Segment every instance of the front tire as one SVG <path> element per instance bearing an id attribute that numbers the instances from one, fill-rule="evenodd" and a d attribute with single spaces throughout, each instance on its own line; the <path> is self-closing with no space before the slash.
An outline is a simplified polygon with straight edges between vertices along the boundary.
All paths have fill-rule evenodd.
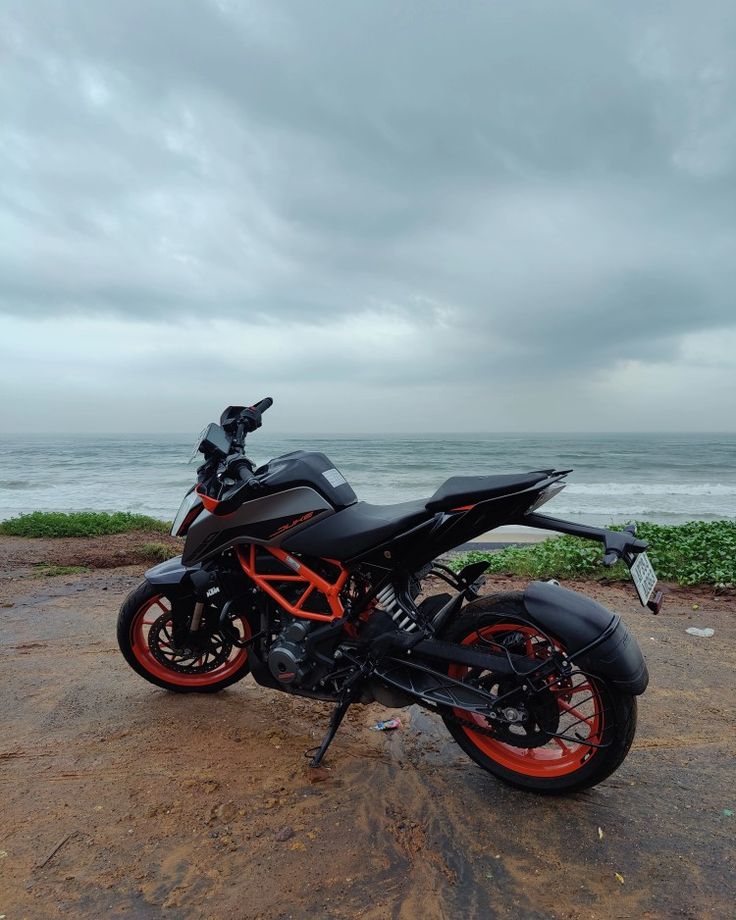
<path id="1" fill-rule="evenodd" d="M 172 642 L 173 602 L 160 589 L 145 581 L 128 595 L 120 610 L 117 623 L 117 638 L 121 652 L 132 669 L 152 684 L 177 693 L 213 693 L 218 692 L 244 678 L 249 672 L 248 651 L 233 644 L 215 629 L 209 629 L 207 643 L 199 649 L 182 651 L 176 649 Z M 245 616 L 233 619 L 233 625 L 243 641 L 251 636 L 251 629 Z"/>
<path id="2" fill-rule="evenodd" d="M 621 691 L 595 674 L 574 672 L 572 678 L 548 677 L 546 689 L 527 700 L 527 717 L 515 724 L 505 725 L 459 710 L 448 711 L 443 717 L 450 734 L 467 755 L 484 769 L 503 781 L 518 788 L 545 794 L 564 794 L 594 786 L 613 773 L 625 759 L 634 738 L 637 713 L 636 698 Z M 564 646 L 557 638 L 546 635 L 531 622 L 520 595 L 511 595 L 504 598 L 487 598 L 470 605 L 442 636 L 443 640 L 484 648 L 504 646 L 540 662 L 554 651 L 566 652 Z M 507 694 L 514 688 L 486 672 L 452 664 L 447 673 L 455 679 L 479 682 L 498 695 Z M 510 706 L 516 706 L 521 697 L 511 693 L 507 698 Z"/>

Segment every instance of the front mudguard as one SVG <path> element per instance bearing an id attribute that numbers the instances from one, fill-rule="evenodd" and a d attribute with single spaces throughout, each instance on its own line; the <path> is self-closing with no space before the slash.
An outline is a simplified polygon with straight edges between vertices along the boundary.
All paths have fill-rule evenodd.
<path id="1" fill-rule="evenodd" d="M 161 563 L 146 571 L 145 578 L 153 586 L 167 588 L 171 591 L 178 594 L 187 594 L 192 592 L 191 574 L 201 571 L 201 565 L 186 566 L 182 564 L 182 557 L 178 556 Z"/>
<path id="2" fill-rule="evenodd" d="M 553 583 L 536 581 L 530 584 L 524 592 L 523 601 L 530 620 L 544 631 L 562 642 L 571 661 L 582 670 L 602 677 L 621 690 L 638 696 L 646 690 L 649 679 L 647 667 L 639 645 L 619 616 L 584 595 L 563 588 Z"/>

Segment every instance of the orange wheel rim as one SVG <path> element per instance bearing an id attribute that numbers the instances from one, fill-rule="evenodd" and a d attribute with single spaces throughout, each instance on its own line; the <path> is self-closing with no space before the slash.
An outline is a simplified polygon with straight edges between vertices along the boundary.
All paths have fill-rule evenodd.
<path id="1" fill-rule="evenodd" d="M 517 747 L 512 744 L 466 726 L 462 729 L 477 748 L 496 763 L 514 772 L 540 778 L 552 778 L 568 775 L 580 769 L 593 757 L 601 744 L 604 729 L 603 708 L 599 690 L 587 675 L 577 672 L 565 686 L 551 679 L 548 689 L 553 695 L 559 711 L 560 723 L 557 734 L 564 734 L 566 738 L 551 737 L 547 743 L 534 747 Z M 497 640 L 503 634 L 515 633 L 525 636 L 524 644 L 527 656 L 541 659 L 549 654 L 550 640 L 533 627 L 510 623 L 497 623 L 475 631 L 461 641 L 464 646 Z M 454 714 L 458 719 L 475 722 L 480 728 L 494 730 L 493 722 L 478 714 L 455 709 Z M 469 673 L 469 667 L 460 665 L 450 665 L 449 676 L 461 680 Z M 553 647 L 559 651 L 565 651 L 557 642 Z M 576 742 L 568 739 L 573 737 L 581 739 Z"/>
<path id="2" fill-rule="evenodd" d="M 243 666 L 248 656 L 247 648 L 232 647 L 226 660 L 211 670 L 198 673 L 182 673 L 163 663 L 154 655 L 149 643 L 149 633 L 154 624 L 161 619 L 162 615 L 171 614 L 171 605 L 167 598 L 162 595 L 157 595 L 139 608 L 131 624 L 131 645 L 133 653 L 138 662 L 152 675 L 173 684 L 190 687 L 204 687 L 213 685 L 233 675 Z M 242 640 L 250 638 L 251 632 L 247 620 L 243 617 L 232 621 Z"/>

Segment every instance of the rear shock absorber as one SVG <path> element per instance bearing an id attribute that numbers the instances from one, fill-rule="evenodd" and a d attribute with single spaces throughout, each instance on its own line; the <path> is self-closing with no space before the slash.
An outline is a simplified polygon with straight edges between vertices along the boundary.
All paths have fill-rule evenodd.
<path id="1" fill-rule="evenodd" d="M 389 615 L 400 628 L 410 632 L 416 629 L 417 625 L 402 607 L 398 600 L 393 586 L 389 584 L 376 594 L 376 598 L 379 603 L 380 608 L 389 614 Z"/>

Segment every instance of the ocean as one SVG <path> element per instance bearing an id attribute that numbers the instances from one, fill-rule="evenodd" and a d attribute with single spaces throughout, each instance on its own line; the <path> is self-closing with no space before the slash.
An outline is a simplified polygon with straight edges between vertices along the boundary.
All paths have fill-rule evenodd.
<path id="1" fill-rule="evenodd" d="M 633 518 L 663 523 L 736 518 L 736 434 L 632 434 L 385 436 L 273 436 L 264 429 L 250 436 L 248 455 L 259 464 L 274 456 L 301 448 L 325 452 L 350 482 L 359 498 L 373 503 L 393 503 L 428 496 L 449 476 L 519 472 L 552 467 L 573 469 L 567 488 L 544 508 L 548 512 L 591 524 L 620 523 Z M 195 475 L 196 463 L 189 464 L 194 435 L 152 435 L 48 436 L 0 435 L 0 520 L 30 511 L 126 510 L 171 520 Z"/>

